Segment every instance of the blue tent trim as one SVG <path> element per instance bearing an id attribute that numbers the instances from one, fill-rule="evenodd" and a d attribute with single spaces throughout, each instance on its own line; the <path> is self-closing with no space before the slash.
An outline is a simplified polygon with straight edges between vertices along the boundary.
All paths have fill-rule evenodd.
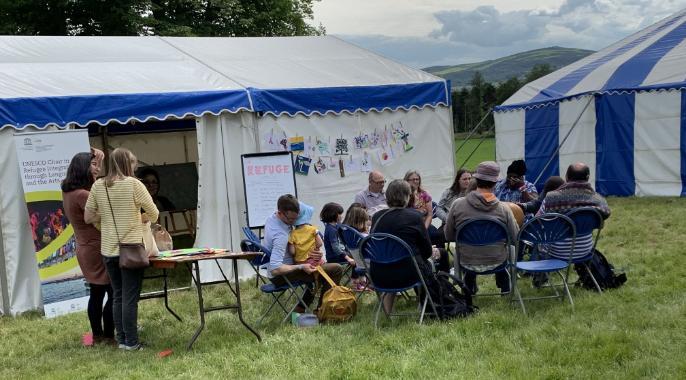
<path id="1" fill-rule="evenodd" d="M 393 109 L 403 108 L 408 109 L 415 107 L 450 105 L 447 87 L 445 81 L 423 83 L 345 87 L 309 88 L 275 89 L 267 89 L 249 88 L 255 111 L 278 115 L 285 113 L 292 115 L 300 113 L 307 115 L 315 113 L 319 114 L 362 111 L 367 112 L 374 110 Z"/>
<path id="2" fill-rule="evenodd" d="M 190 115 L 199 116 L 207 113 L 218 114 L 222 112 L 237 112 L 241 110 L 252 110 L 248 93 L 244 90 L 228 90 L 220 91 L 129 94 L 87 95 L 83 96 L 53 97 L 21 98 L 0 99 L 0 127 L 10 125 L 17 129 L 22 129 L 29 125 L 43 128 L 50 125 L 65 126 L 71 122 L 83 126 L 95 122 L 103 125 L 113 121 L 124 124 L 132 120 L 145 121 L 152 119 L 163 120 L 169 117 L 181 118 Z"/>

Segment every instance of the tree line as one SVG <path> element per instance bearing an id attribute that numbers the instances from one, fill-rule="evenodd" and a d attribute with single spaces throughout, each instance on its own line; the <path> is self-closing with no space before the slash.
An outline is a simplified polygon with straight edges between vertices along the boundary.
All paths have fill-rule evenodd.
<path id="1" fill-rule="evenodd" d="M 526 84 L 552 72 L 552 68 L 547 64 L 536 64 L 521 80 L 515 76 L 502 83 L 487 83 L 480 72 L 475 72 L 470 82 L 470 86 L 452 90 L 453 124 L 456 133 L 468 132 L 474 129 L 481 120 L 496 106 L 501 104 Z M 480 134 L 493 130 L 494 124 L 493 116 L 491 113 L 481 124 L 477 130 Z"/>
<path id="2" fill-rule="evenodd" d="M 322 26 L 314 27 L 305 22 L 313 16 L 313 2 L 318 0 L 97 0 L 0 0 L 0 34 L 9 35 L 113 36 L 144 36 L 149 35 L 172 36 L 199 36 L 218 37 L 319 35 L 325 32 Z"/>

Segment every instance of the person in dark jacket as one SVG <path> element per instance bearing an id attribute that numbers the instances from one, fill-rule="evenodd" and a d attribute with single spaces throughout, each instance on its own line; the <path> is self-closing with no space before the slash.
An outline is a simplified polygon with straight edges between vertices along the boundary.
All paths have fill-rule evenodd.
<path id="1" fill-rule="evenodd" d="M 529 214 L 534 215 L 539 211 L 540 207 L 548 192 L 556 190 L 565 184 L 565 180 L 561 177 L 557 176 L 552 176 L 547 180 L 541 193 L 538 198 L 524 203 L 515 203 L 522 209 L 525 214 Z"/>

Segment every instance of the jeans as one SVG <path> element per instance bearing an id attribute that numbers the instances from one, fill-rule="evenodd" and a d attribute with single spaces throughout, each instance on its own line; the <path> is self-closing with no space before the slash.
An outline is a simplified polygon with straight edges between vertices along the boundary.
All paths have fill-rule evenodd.
<path id="1" fill-rule="evenodd" d="M 143 277 L 144 269 L 124 269 L 119 267 L 119 257 L 105 257 L 104 259 L 107 271 L 110 278 L 114 294 L 113 299 L 113 316 L 116 333 L 116 338 L 119 344 L 123 344 L 127 346 L 134 346 L 139 343 L 137 329 L 137 322 L 138 304 Z"/>
<path id="2" fill-rule="evenodd" d="M 87 310 L 92 332 L 95 337 L 103 337 L 114 338 L 113 304 L 113 291 L 110 284 L 89 284 L 90 288 L 90 294 Z M 106 294 L 107 300 L 103 308 L 103 301 Z"/>

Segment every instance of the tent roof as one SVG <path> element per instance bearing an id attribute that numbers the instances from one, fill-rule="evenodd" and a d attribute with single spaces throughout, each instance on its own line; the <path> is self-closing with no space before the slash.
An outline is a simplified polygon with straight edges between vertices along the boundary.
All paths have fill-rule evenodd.
<path id="1" fill-rule="evenodd" d="M 589 56 L 526 85 L 495 110 L 501 111 L 539 106 L 591 93 L 605 93 L 623 91 L 633 91 L 680 88 L 686 87 L 686 10 L 682 10 L 667 18 Z"/>
<path id="2" fill-rule="evenodd" d="M 98 123 L 103 124 L 115 120 L 122 123 L 132 120 L 159 119 L 245 110 L 280 114 L 344 112 L 435 106 L 448 103 L 448 86 L 443 79 L 392 61 L 332 37 L 222 38 L 114 37 L 56 37 L 0 36 L 0 127 L 9 126 L 20 129 L 29 125 L 37 126 Z"/>

